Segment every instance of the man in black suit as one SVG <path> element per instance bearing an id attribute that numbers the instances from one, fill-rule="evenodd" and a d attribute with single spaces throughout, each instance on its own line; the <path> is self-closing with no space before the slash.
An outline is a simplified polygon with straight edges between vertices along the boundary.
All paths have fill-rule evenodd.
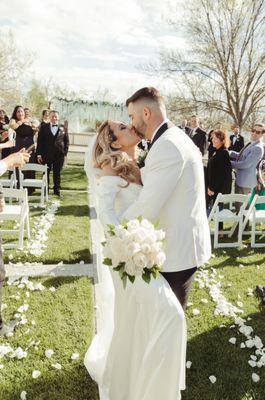
<path id="1" fill-rule="evenodd" d="M 240 153 L 239 152 L 243 149 L 244 145 L 244 137 L 240 134 L 239 127 L 235 125 L 232 127 L 233 133 L 234 134 L 230 135 L 230 141 L 231 143 L 229 149 L 230 150 Z"/>
<path id="2" fill-rule="evenodd" d="M 59 113 L 56 111 L 50 111 L 50 123 L 43 124 L 40 129 L 38 137 L 37 150 L 37 159 L 39 163 L 43 164 L 47 164 L 48 168 L 48 182 L 49 180 L 49 175 L 51 170 L 53 170 L 54 194 L 60 196 L 60 178 L 61 170 L 63 166 L 65 158 L 68 152 L 69 144 L 69 137 L 63 125 L 59 123 Z"/>
<path id="3" fill-rule="evenodd" d="M 202 155 L 204 155 L 206 150 L 206 132 L 200 128 L 199 123 L 200 123 L 199 118 L 195 115 L 194 114 L 191 118 L 191 126 L 187 132 L 186 130 L 186 132 L 192 140 L 194 143 L 199 149 Z"/>

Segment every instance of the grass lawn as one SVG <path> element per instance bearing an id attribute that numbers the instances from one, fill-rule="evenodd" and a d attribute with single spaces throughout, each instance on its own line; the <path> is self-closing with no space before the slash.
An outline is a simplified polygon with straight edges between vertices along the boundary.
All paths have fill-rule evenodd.
<path id="1" fill-rule="evenodd" d="M 187 310 L 188 338 L 187 360 L 192 361 L 192 366 L 187 371 L 187 389 L 183 395 L 183 400 L 195 400 L 199 399 L 210 400 L 265 400 L 265 368 L 252 368 L 247 362 L 256 351 L 252 349 L 240 349 L 240 343 L 247 340 L 244 336 L 237 333 L 237 329 L 230 327 L 233 323 L 231 318 L 220 316 L 214 317 L 215 303 L 211 300 L 208 289 L 200 289 L 196 281 L 190 297 L 191 306 Z M 224 295 L 234 306 L 239 301 L 243 303 L 242 308 L 244 312 L 241 317 L 246 319 L 251 318 L 246 324 L 253 327 L 255 334 L 260 337 L 265 345 L 265 308 L 261 309 L 259 299 L 247 295 L 248 289 L 260 284 L 265 285 L 265 255 L 263 250 L 252 249 L 248 247 L 241 250 L 233 249 L 218 250 L 214 252 L 216 256 L 205 268 L 211 271 L 212 266 L 217 271 Z M 260 382 L 254 383 L 251 377 L 253 372 L 260 374 Z M 210 383 L 209 378 L 210 374 L 216 376 L 217 380 L 215 384 Z M 237 337 L 236 346 L 228 342 L 231 337 Z M 200 316 L 193 316 L 194 307 L 200 310 Z M 207 304 L 201 302 L 202 297 L 209 300 Z M 220 328 L 223 323 L 225 327 Z"/>
<path id="2" fill-rule="evenodd" d="M 4 313 L 6 319 L 12 318 L 17 309 L 25 303 L 29 305 L 28 311 L 24 313 L 28 321 L 25 325 L 21 325 L 17 328 L 13 337 L 0 339 L 0 345 L 9 344 L 14 350 L 19 346 L 28 353 L 26 358 L 21 359 L 5 357 L 0 360 L 3 367 L 0 371 L 0 400 L 12 400 L 19 399 L 22 391 L 27 391 L 27 399 L 42 400 L 97 400 L 97 388 L 89 376 L 83 364 L 84 355 L 91 341 L 94 329 L 93 310 L 93 291 L 91 281 L 86 278 L 45 278 L 31 281 L 40 282 L 46 287 L 43 291 L 32 291 L 14 286 L 5 286 L 5 302 L 7 307 Z M 33 370 L 38 370 L 42 373 L 38 379 L 32 379 Z M 45 356 L 45 350 L 51 349 L 55 352 L 50 359 Z M 74 353 L 79 353 L 79 358 L 73 361 L 70 356 Z M 61 363 L 62 370 L 55 369 L 52 364 Z M 53 292 L 48 289 L 53 286 L 57 290 Z M 19 296 L 16 300 L 10 296 Z M 28 298 L 26 292 L 30 293 Z M 34 339 L 35 344 L 31 343 Z"/>

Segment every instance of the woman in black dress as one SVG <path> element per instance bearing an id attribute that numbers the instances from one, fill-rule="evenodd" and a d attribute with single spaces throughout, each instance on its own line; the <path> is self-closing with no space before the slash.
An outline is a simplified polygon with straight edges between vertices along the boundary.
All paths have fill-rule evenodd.
<path id="1" fill-rule="evenodd" d="M 208 160 L 207 171 L 207 207 L 211 202 L 213 203 L 219 193 L 226 194 L 231 193 L 232 179 L 232 168 L 229 155 L 227 149 L 230 143 L 228 135 L 226 131 L 219 129 L 212 132 L 212 138 L 213 144 L 215 151 L 211 158 Z"/>
<path id="2" fill-rule="evenodd" d="M 23 148 L 27 149 L 34 144 L 34 137 L 36 129 L 29 120 L 25 118 L 25 113 L 23 107 L 18 105 L 14 109 L 9 125 L 16 133 L 16 144 L 14 150 L 15 153 Z M 35 173 L 31 171 L 24 173 L 24 178 L 31 179 L 35 178 Z M 31 155 L 29 163 L 33 163 L 36 162 L 35 149 L 31 150 Z M 34 188 L 30 188 L 28 191 L 30 195 L 34 190 Z"/>

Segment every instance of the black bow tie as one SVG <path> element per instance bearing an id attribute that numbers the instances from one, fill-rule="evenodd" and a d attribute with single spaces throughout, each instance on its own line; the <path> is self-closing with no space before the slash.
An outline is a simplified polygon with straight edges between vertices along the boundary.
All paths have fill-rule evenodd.
<path id="1" fill-rule="evenodd" d="M 52 127 L 58 127 L 58 124 L 53 124 Z"/>

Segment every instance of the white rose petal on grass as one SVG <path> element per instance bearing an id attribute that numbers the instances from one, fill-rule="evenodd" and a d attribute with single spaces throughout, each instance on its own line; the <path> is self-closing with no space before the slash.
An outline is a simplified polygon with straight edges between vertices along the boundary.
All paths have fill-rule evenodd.
<path id="1" fill-rule="evenodd" d="M 254 373 L 253 372 L 252 377 L 253 382 L 257 383 L 258 381 L 259 383 L 260 377 L 258 374 Z"/>
<path id="2" fill-rule="evenodd" d="M 212 376 L 209 376 L 209 379 L 212 384 L 214 384 L 217 380 L 215 376 L 214 375 L 210 375 Z"/>
<path id="3" fill-rule="evenodd" d="M 47 349 L 46 351 L 45 349 L 45 355 L 47 358 L 51 358 L 54 353 L 55 352 L 51 349 Z"/>
<path id="4" fill-rule="evenodd" d="M 244 268 L 244 265 L 243 264 L 239 264 L 239 268 Z"/>
<path id="5" fill-rule="evenodd" d="M 20 395 L 20 399 L 22 400 L 26 400 L 27 396 L 27 392 L 26 391 L 22 391 Z"/>
<path id="6" fill-rule="evenodd" d="M 192 311 L 194 316 L 196 316 L 200 315 L 200 310 L 198 309 L 193 309 L 193 311 Z"/>
<path id="7" fill-rule="evenodd" d="M 208 303 L 208 300 L 204 298 L 202 298 L 201 301 L 201 303 L 206 304 Z"/>
<path id="8" fill-rule="evenodd" d="M 187 361 L 186 364 L 186 368 L 189 369 L 191 368 L 192 362 L 191 361 Z"/>
<path id="9" fill-rule="evenodd" d="M 55 286 L 54 288 L 53 286 L 49 288 L 49 291 L 54 292 L 56 291 Z"/>
<path id="10" fill-rule="evenodd" d="M 243 307 L 243 303 L 239 301 L 238 300 L 236 304 L 239 305 L 237 306 L 242 308 Z"/>
<path id="11" fill-rule="evenodd" d="M 256 361 L 250 360 L 249 359 L 248 363 L 252 368 L 256 367 L 257 364 Z"/>
<path id="12" fill-rule="evenodd" d="M 246 347 L 245 343 L 241 343 L 240 346 L 240 348 L 246 348 Z"/>
<path id="13" fill-rule="evenodd" d="M 0 364 L 0 369 L 3 369 L 4 367 L 4 365 L 2 364 Z"/>
<path id="14" fill-rule="evenodd" d="M 61 364 L 57 363 L 53 364 L 52 363 L 52 367 L 53 367 L 58 370 L 61 370 L 62 368 Z"/>
<path id="15" fill-rule="evenodd" d="M 236 343 L 236 339 L 237 338 L 233 337 L 229 339 L 229 341 L 231 344 L 235 344 Z"/>
<path id="16" fill-rule="evenodd" d="M 34 379 L 36 379 L 41 376 L 41 372 L 38 370 L 34 370 L 32 373 L 33 380 Z"/>
<path id="17" fill-rule="evenodd" d="M 79 354 L 77 353 L 73 353 L 71 356 L 71 360 L 77 360 L 79 358 Z"/>

